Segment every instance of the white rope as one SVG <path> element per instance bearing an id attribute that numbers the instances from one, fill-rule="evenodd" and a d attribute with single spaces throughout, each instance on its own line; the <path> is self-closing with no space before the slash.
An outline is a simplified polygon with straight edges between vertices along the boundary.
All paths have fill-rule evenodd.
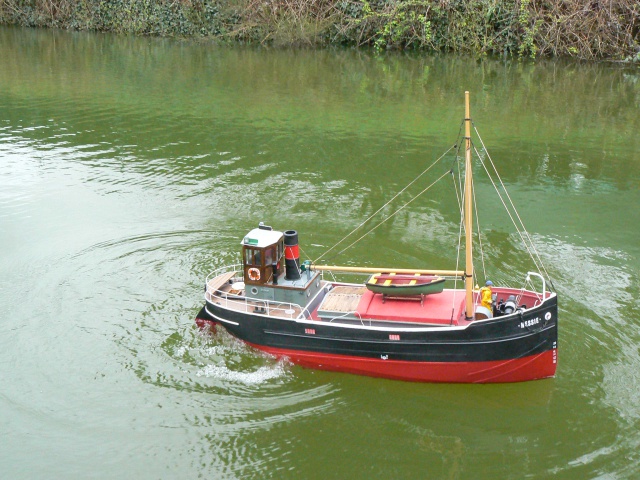
<path id="1" fill-rule="evenodd" d="M 313 263 L 316 263 L 352 235 L 387 206 L 391 203 L 400 195 L 404 192 L 433 167 L 454 148 L 457 146 L 454 144 L 437 159 L 432 164 L 401 190 L 392 198 L 378 209 L 377 211 L 372 214 L 348 234 L 317 258 Z M 339 255 L 352 246 L 365 236 L 368 234 L 364 235 L 336 255 Z M 427 191 L 423 190 L 418 196 Z M 392 216 L 395 215 L 396 211 Z"/>
<path id="2" fill-rule="evenodd" d="M 500 192 L 486 166 L 483 160 L 481 158 L 481 163 L 493 185 L 509 216 L 519 234 L 526 249 L 539 271 L 543 271 L 549 279 L 549 275 L 536 248 L 534 243 L 526 229 L 522 220 L 507 190 L 483 141 L 474 125 L 474 129 L 478 137 L 494 171 L 508 199 L 512 209 L 518 219 L 520 226 L 517 225 L 511 214 L 509 209 L 505 203 Z M 535 256 L 530 252 L 529 245 L 530 245 L 534 252 Z M 520 230 L 521 226 L 524 236 Z M 524 237 L 526 234 L 526 240 Z"/>
<path id="3" fill-rule="evenodd" d="M 484 256 L 482 239 L 480 225 L 480 221 L 478 211 L 476 198 L 475 191 L 475 184 L 472 184 L 472 192 L 474 200 L 474 206 L 477 226 L 478 234 L 478 241 L 480 252 L 480 256 L 481 260 L 484 279 L 488 278 L 487 277 Z M 478 284 L 476 275 L 476 284 Z M 474 275 L 475 273 L 475 267 L 474 269 Z"/>
<path id="4" fill-rule="evenodd" d="M 443 178 L 451 172 L 446 172 L 431 184 L 420 192 L 410 200 L 402 206 L 364 234 L 342 250 L 336 254 L 336 256 L 343 253 L 378 228 L 383 224 L 396 215 L 423 194 L 427 191 L 434 185 Z"/>
<path id="5" fill-rule="evenodd" d="M 462 179 L 459 166 L 459 164 L 457 169 L 458 173 L 458 182 L 456 185 L 456 180 L 453 176 L 454 188 L 458 203 L 460 216 L 459 229 L 458 242 L 456 260 L 456 271 L 460 270 L 459 269 L 461 250 L 461 244 L 463 233 L 462 233 L 464 221 L 462 199 L 461 201 L 462 193 Z M 453 317 L 455 310 L 456 298 L 458 282 L 458 277 L 456 277 L 454 281 L 454 294 L 452 297 L 452 311 L 451 322 L 453 322 Z"/>
<path id="6" fill-rule="evenodd" d="M 503 205 L 506 211 L 522 241 L 527 251 L 537 267 L 540 271 L 540 267 L 536 261 L 531 251 L 523 234 L 520 230 L 520 228 L 515 221 L 514 218 L 496 184 L 490 174 L 484 162 L 481 159 L 481 163 L 486 172 L 488 177 L 497 193 L 499 198 Z"/>

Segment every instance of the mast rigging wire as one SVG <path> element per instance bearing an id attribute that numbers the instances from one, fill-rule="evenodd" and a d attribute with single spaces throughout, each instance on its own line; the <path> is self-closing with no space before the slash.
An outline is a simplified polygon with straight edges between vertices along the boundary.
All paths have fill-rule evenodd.
<path id="1" fill-rule="evenodd" d="M 317 262 L 330 252 L 336 248 L 379 213 L 388 205 L 411 186 L 424 175 L 441 160 L 454 148 L 456 148 L 458 142 L 455 143 L 428 167 L 394 196 L 349 233 L 316 259 L 313 263 Z M 413 198 L 399 209 L 384 220 L 364 235 L 344 249 L 334 255 L 334 257 L 339 255 L 345 251 L 363 238 L 377 228 L 383 223 L 396 214 L 432 186 L 432 184 Z M 438 179 L 435 183 L 443 177 L 444 175 Z"/>
<path id="2" fill-rule="evenodd" d="M 387 217 L 372 228 L 349 245 L 343 249 L 334 256 L 340 255 L 367 236 L 401 211 L 423 194 L 443 178 L 451 172 L 447 171 L 437 179 L 407 202 Z M 352 233 L 356 231 L 354 230 Z"/>
<path id="3" fill-rule="evenodd" d="M 384 209 L 429 171 L 453 149 L 457 150 L 450 170 L 445 173 L 399 208 L 350 244 L 332 256 L 332 258 L 340 255 L 353 246 L 396 215 L 450 173 L 454 181 L 454 187 L 461 217 L 461 221 L 459 226 L 458 249 L 456 261 L 456 270 L 459 266 L 461 242 L 464 218 L 464 214 L 461 196 L 464 190 L 460 166 L 460 137 L 464 123 L 461 123 L 456 142 L 428 167 L 395 195 L 339 241 L 316 259 L 313 263 L 317 263 L 321 259 L 334 250 Z M 507 205 L 482 156 L 472 141 L 472 147 L 476 154 L 517 232 L 525 248 L 538 270 L 543 272 L 553 286 L 550 277 L 534 244 L 518 212 L 476 127 L 472 122 L 474 130 L 494 172 L 511 208 Z M 475 189 L 472 184 L 472 194 L 474 198 L 474 205 L 477 222 L 479 246 L 483 272 L 486 278 L 486 272 L 477 203 Z M 458 174 L 457 182 L 452 170 L 456 167 Z M 473 232 L 469 232 L 470 241 L 472 241 Z M 514 213 L 518 223 L 514 218 Z"/>
<path id="4" fill-rule="evenodd" d="M 516 208 L 486 147 L 477 129 L 474 124 L 474 130 L 481 144 L 505 194 L 509 201 L 511 208 L 519 221 L 519 225 L 516 223 L 499 190 L 480 155 L 476 150 L 479 159 L 506 210 L 524 245 L 537 268 L 544 273 L 547 278 L 551 281 L 550 277 L 538 252 L 533 241 L 530 236 Z M 535 254 L 530 251 L 529 245 Z"/>

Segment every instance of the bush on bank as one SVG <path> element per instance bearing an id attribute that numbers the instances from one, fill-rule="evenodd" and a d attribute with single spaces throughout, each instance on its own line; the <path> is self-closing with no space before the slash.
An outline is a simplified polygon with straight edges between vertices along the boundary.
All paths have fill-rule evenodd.
<path id="1" fill-rule="evenodd" d="M 476 54 L 496 53 L 512 56 L 567 56 L 585 59 L 603 59 L 640 62 L 640 2 L 635 0 L 301 0 L 1 0 L 0 5 L 0 23 L 28 26 L 100 31 L 141 35 L 214 38 L 220 41 L 268 44 L 278 46 L 321 46 L 333 44 L 357 46 L 371 46 L 377 49 L 410 49 L 469 52 Z"/>

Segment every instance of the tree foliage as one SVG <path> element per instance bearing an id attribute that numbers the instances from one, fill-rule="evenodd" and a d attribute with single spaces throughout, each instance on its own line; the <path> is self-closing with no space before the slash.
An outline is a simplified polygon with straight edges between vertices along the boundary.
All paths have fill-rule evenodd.
<path id="1" fill-rule="evenodd" d="M 236 41 L 284 46 L 318 46 L 334 44 L 372 47 L 378 49 L 415 49 L 431 51 L 462 51 L 480 55 L 492 53 L 523 57 L 550 56 L 569 56 L 584 59 L 608 59 L 640 62 L 640 3 L 636 0 L 302 0 L 0 0 L 0 23 L 29 26 L 101 31 L 143 35 L 194 37 L 210 37 L 222 41 Z"/>

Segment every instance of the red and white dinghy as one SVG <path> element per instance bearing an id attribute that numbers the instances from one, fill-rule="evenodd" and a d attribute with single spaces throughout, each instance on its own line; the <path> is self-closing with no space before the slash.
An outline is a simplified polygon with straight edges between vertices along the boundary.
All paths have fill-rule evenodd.
<path id="1" fill-rule="evenodd" d="M 524 275 L 521 288 L 494 286 L 492 306 L 482 305 L 473 269 L 472 225 L 471 123 L 467 93 L 465 117 L 464 203 L 462 224 L 465 235 L 465 270 L 445 270 L 326 266 L 308 261 L 300 263 L 297 231 L 291 230 L 280 232 L 262 224 L 248 233 L 241 242 L 243 263 L 217 270 L 208 276 L 205 285 L 205 304 L 195 320 L 200 327 L 220 326 L 251 346 L 306 367 L 410 381 L 482 383 L 526 381 L 554 376 L 557 365 L 557 294 L 548 289 L 549 282 L 543 273 L 544 269 Z M 347 272 L 370 276 L 363 283 L 353 283 L 325 279 L 328 272 L 334 276 Z M 534 265 L 541 267 L 540 258 L 533 258 Z M 464 288 L 456 288 L 457 283 L 464 283 Z M 447 281 L 454 288 L 444 288 Z"/>

